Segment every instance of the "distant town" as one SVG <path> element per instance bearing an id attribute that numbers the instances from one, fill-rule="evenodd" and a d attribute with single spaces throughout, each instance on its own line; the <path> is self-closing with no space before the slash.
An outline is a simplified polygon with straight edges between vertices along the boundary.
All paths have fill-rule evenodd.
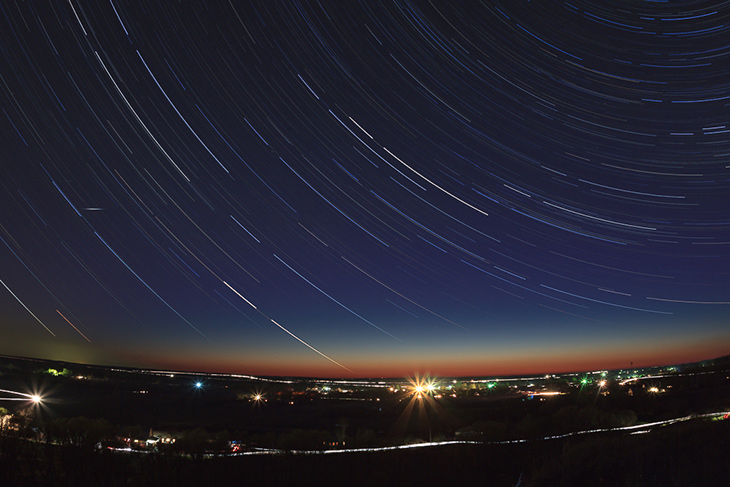
<path id="1" fill-rule="evenodd" d="M 107 367 L 12 357 L 0 357 L 0 449 L 14 445 L 12 452 L 25 451 L 42 463 L 50 461 L 48 448 L 34 451 L 34 445 L 57 448 L 59 452 L 75 451 L 88 460 L 144 454 L 193 462 L 207 459 L 248 456 L 319 455 L 323 453 L 382 454 L 417 449 L 469 448 L 467 458 L 484 448 L 542 448 L 535 445 L 579 439 L 594 441 L 666 434 L 681 423 L 693 428 L 724 423 L 730 415 L 730 357 L 724 357 L 693 364 L 591 371 L 523 377 L 480 377 L 452 378 L 425 376 L 389 379 L 332 379 L 268 377 Z M 20 462 L 9 480 L 16 482 L 31 475 Z M 728 428 L 712 426 L 714 433 Z"/>

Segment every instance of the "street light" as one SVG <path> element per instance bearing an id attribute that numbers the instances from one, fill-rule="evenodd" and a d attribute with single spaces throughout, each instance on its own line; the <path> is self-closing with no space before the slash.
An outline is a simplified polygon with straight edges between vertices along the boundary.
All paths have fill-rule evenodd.
<path id="1" fill-rule="evenodd" d="M 8 390 L 0 389 L 0 393 L 10 394 L 21 397 L 0 397 L 0 400 L 5 401 L 30 401 L 36 404 L 40 404 L 43 398 L 38 394 L 30 394 L 17 391 Z"/>

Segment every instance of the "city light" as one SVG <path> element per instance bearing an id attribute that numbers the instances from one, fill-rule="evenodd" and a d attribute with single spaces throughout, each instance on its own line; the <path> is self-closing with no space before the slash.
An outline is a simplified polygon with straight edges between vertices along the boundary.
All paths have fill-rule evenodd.
<path id="1" fill-rule="evenodd" d="M 421 379 L 417 377 L 414 379 L 409 379 L 413 388 L 414 395 L 417 399 L 424 395 L 432 395 L 437 388 L 437 384 L 432 380 L 425 378 Z"/>
<path id="2" fill-rule="evenodd" d="M 419 399 L 428 396 L 433 396 L 438 388 L 438 385 L 434 379 L 427 377 L 420 378 L 417 374 L 416 377 L 407 379 L 410 383 L 412 393 L 414 398 Z"/>
<path id="3" fill-rule="evenodd" d="M 37 394 L 31 394 L 15 391 L 0 389 L 0 393 L 10 394 L 14 396 L 21 396 L 19 397 L 1 397 L 0 400 L 5 401 L 30 401 L 35 404 L 41 404 L 42 400 L 41 396 Z"/>
<path id="4" fill-rule="evenodd" d="M 255 407 L 260 407 L 263 403 L 267 402 L 265 395 L 261 390 L 258 389 L 251 392 L 249 396 L 249 400 L 253 405 Z"/>

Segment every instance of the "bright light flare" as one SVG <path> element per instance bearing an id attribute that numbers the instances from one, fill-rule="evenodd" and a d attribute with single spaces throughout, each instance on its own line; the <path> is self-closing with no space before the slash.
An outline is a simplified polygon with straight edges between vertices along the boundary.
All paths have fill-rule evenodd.
<path id="1" fill-rule="evenodd" d="M 413 393 L 416 398 L 419 398 L 426 395 L 433 395 L 438 388 L 437 383 L 433 380 L 426 378 L 421 379 L 417 377 L 414 379 L 409 379 L 411 383 Z"/>
<path id="2" fill-rule="evenodd" d="M 0 389 L 0 393 L 13 395 L 14 396 L 21 396 L 19 397 L 0 397 L 0 401 L 29 401 L 35 404 L 40 404 L 44 398 L 38 394 L 32 394 L 16 391 Z"/>
<path id="3" fill-rule="evenodd" d="M 260 390 L 255 390 L 250 392 L 249 396 L 249 401 L 256 407 L 260 406 L 267 401 L 264 393 Z"/>

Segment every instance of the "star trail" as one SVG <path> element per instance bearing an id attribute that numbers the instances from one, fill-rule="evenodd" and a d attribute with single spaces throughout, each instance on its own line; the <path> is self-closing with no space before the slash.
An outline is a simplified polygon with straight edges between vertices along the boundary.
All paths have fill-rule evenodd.
<path id="1" fill-rule="evenodd" d="M 277 375 L 402 376 L 418 371 L 444 375 L 477 375 L 625 367 L 699 360 L 728 353 L 730 342 L 730 5 L 724 2 L 592 1 L 375 2 L 213 1 L 183 3 L 68 0 L 64 2 L 5 2 L 0 5 L 0 125 L 2 132 L 0 192 L 0 353 L 92 363 Z"/>

